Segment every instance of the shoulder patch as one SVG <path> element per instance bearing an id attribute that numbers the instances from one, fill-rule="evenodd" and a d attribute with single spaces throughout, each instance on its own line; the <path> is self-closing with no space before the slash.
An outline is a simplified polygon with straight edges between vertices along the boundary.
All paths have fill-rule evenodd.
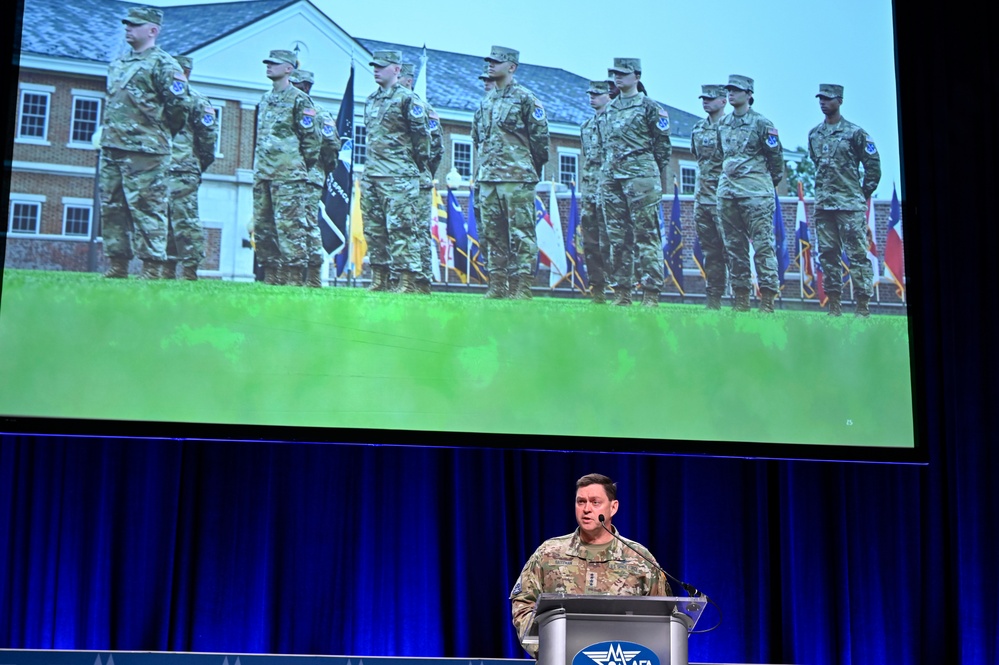
<path id="1" fill-rule="evenodd" d="M 775 148 L 779 145 L 778 134 L 778 130 L 774 127 L 768 127 L 767 132 L 766 144 L 771 148 Z"/>
<path id="2" fill-rule="evenodd" d="M 545 113 L 544 108 L 542 104 L 539 100 L 535 99 L 535 107 L 532 113 L 532 117 L 539 122 L 545 118 Z"/>
<path id="3" fill-rule="evenodd" d="M 866 135 L 865 151 L 869 154 L 873 155 L 877 153 L 876 146 L 872 138 L 872 137 Z"/>
<path id="4" fill-rule="evenodd" d="M 210 105 L 204 105 L 201 121 L 204 126 L 209 127 L 215 124 L 216 118 L 216 112 L 214 108 Z"/>
<path id="5" fill-rule="evenodd" d="M 421 104 L 415 103 L 411 105 L 410 115 L 415 118 L 422 118 L 425 114 L 425 108 Z"/>
<path id="6" fill-rule="evenodd" d="M 186 87 L 185 83 L 186 79 L 180 80 L 175 79 L 171 84 L 169 89 L 173 94 L 178 96 L 184 94 Z"/>
<path id="7" fill-rule="evenodd" d="M 768 131 L 767 129 L 769 135 L 778 136 L 778 132 L 777 128 L 773 127 L 768 127 Z"/>
<path id="8" fill-rule="evenodd" d="M 173 78 L 180 81 L 187 82 L 188 78 L 184 75 L 183 71 L 175 71 L 173 74 Z"/>
<path id="9" fill-rule="evenodd" d="M 302 117 L 300 121 L 300 125 L 305 129 L 309 129 L 313 127 L 315 123 L 315 117 L 316 113 L 314 109 L 304 109 Z"/>
<path id="10" fill-rule="evenodd" d="M 317 116 L 317 112 L 314 108 L 308 107 L 304 109 L 303 110 L 303 114 L 305 115 L 312 116 Z"/>

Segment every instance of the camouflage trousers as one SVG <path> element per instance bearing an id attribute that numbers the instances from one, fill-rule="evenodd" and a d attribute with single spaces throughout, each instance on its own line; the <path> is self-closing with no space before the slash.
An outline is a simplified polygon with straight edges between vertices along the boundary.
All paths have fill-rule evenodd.
<path id="1" fill-rule="evenodd" d="M 728 276 L 728 258 L 725 248 L 725 238 L 717 205 L 703 204 L 695 201 L 694 208 L 694 220 L 697 233 L 704 260 L 703 267 L 706 277 L 706 284 L 705 291 L 707 295 L 720 297 L 724 295 Z"/>
<path id="2" fill-rule="evenodd" d="M 581 224 L 586 269 L 589 282 L 593 285 L 601 286 L 607 284 L 606 270 L 610 263 L 610 243 L 602 209 L 595 197 L 583 197 L 581 204 Z"/>
<path id="3" fill-rule="evenodd" d="M 105 255 L 111 258 L 130 259 L 134 256 L 147 261 L 165 261 L 168 231 L 168 186 L 167 177 L 171 156 L 127 151 L 111 148 L 101 150 L 99 176 L 102 235 Z"/>
<path id="4" fill-rule="evenodd" d="M 659 225 L 658 209 L 662 194 L 660 178 L 656 176 L 635 178 L 611 179 L 605 182 L 602 188 L 602 205 L 610 247 L 608 272 L 611 286 L 615 288 L 629 288 L 637 282 L 644 288 L 659 291 L 663 288 L 664 265 L 661 233 Z"/>
<path id="5" fill-rule="evenodd" d="M 479 187 L 480 196 L 477 200 L 481 215 L 481 232 L 486 242 L 489 273 L 501 276 L 533 276 L 533 269 L 538 251 L 536 237 L 535 200 L 535 187 L 533 183 L 510 182 L 480 182 Z"/>
<path id="6" fill-rule="evenodd" d="M 307 264 L 314 267 L 322 265 L 325 259 L 319 222 L 320 209 L 323 190 L 323 186 L 310 183 L 309 188 L 310 200 L 308 204 L 311 213 L 307 218 L 309 223 L 306 241 L 306 248 Z"/>
<path id="7" fill-rule="evenodd" d="M 428 225 L 430 218 L 425 216 L 417 218 L 416 229 L 418 240 L 422 239 L 427 249 L 421 252 L 422 262 L 422 269 L 419 277 L 429 282 L 432 281 L 433 271 L 432 261 L 439 261 L 440 252 L 438 243 L 433 237 Z M 433 193 L 432 184 L 428 187 L 421 187 L 420 193 L 428 216 L 433 204 Z M 442 272 L 446 269 L 442 267 Z"/>
<path id="8" fill-rule="evenodd" d="M 824 289 L 827 294 L 836 295 L 841 293 L 843 280 L 833 277 L 842 273 L 841 257 L 845 253 L 849 262 L 851 275 L 856 295 L 873 296 L 873 268 L 867 255 L 868 243 L 865 211 L 827 210 L 816 209 L 814 219 L 820 252 L 819 257 L 820 264 L 825 274 Z"/>
<path id="9" fill-rule="evenodd" d="M 265 267 L 284 267 L 301 268 L 306 267 L 309 220 L 313 212 L 310 208 L 310 185 L 304 180 L 287 181 L 271 180 L 258 180 L 253 185 L 254 229 L 258 261 Z"/>
<path id="10" fill-rule="evenodd" d="M 425 226 L 419 222 L 426 217 L 428 210 L 425 206 L 426 198 L 420 193 L 418 177 L 391 177 L 371 176 L 365 175 L 361 182 L 362 189 L 361 206 L 364 223 L 364 234 L 372 267 L 386 267 L 399 272 L 406 271 L 422 274 L 425 259 L 420 255 L 427 252 L 427 242 L 421 233 Z"/>
<path id="11" fill-rule="evenodd" d="M 169 188 L 169 203 L 167 251 L 168 258 L 186 265 L 198 266 L 206 256 L 204 232 L 200 222 L 198 206 L 198 191 L 201 181 L 200 173 L 186 173 L 170 173 L 168 178 Z"/>
<path id="12" fill-rule="evenodd" d="M 733 289 L 752 289 L 752 274 L 750 264 L 750 241 L 753 245 L 755 265 L 759 288 L 779 292 L 779 280 L 774 246 L 775 240 L 773 224 L 775 201 L 773 196 L 742 198 L 718 198 L 718 207 L 722 222 Z"/>

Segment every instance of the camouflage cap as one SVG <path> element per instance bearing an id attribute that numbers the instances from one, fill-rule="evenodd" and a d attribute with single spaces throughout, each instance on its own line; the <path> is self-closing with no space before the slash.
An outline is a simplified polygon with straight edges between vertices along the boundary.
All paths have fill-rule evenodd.
<path id="1" fill-rule="evenodd" d="M 266 64 L 291 64 L 294 68 L 297 63 L 297 59 L 293 51 L 287 50 L 282 50 L 271 50 L 268 57 L 261 61 Z"/>
<path id="2" fill-rule="evenodd" d="M 415 65 L 411 63 L 402 63 L 400 72 L 401 76 L 407 77 L 415 77 Z"/>
<path id="3" fill-rule="evenodd" d="M 754 91 L 754 80 L 751 78 L 746 76 L 733 74 L 729 76 L 728 84 L 724 87 L 727 89 L 736 89 L 750 92 Z"/>
<path id="4" fill-rule="evenodd" d="M 642 69 L 640 58 L 614 58 L 614 62 L 613 67 L 608 69 L 608 75 L 612 75 L 616 73 L 630 74 L 631 73 L 641 73 Z"/>
<path id="5" fill-rule="evenodd" d="M 834 84 L 820 84 L 818 93 L 815 97 L 835 98 L 837 97 L 842 98 L 844 89 L 842 85 Z"/>
<path id="6" fill-rule="evenodd" d="M 609 94 L 611 89 L 609 82 L 605 80 L 598 81 L 590 81 L 589 88 L 587 91 L 590 94 L 598 95 Z"/>
<path id="7" fill-rule="evenodd" d="M 189 70 L 193 69 L 193 58 L 189 56 L 185 55 L 175 55 L 174 58 L 181 66 L 184 70 Z"/>
<path id="8" fill-rule="evenodd" d="M 295 69 L 290 76 L 290 81 L 293 83 L 305 83 L 314 84 L 315 80 L 314 73 L 307 70 Z"/>
<path id="9" fill-rule="evenodd" d="M 158 25 L 162 25 L 163 16 L 163 12 L 159 9 L 151 7 L 129 7 L 126 17 L 121 19 L 122 24 L 140 25 L 148 23 L 152 23 Z"/>
<path id="10" fill-rule="evenodd" d="M 699 98 L 704 99 L 713 99 L 726 96 L 726 86 L 721 84 L 710 84 L 708 85 L 702 85 L 702 92 Z"/>
<path id="11" fill-rule="evenodd" d="M 497 62 L 511 62 L 519 65 L 519 51 L 509 48 L 495 45 L 492 46 L 490 55 L 485 57 L 483 60 Z"/>
<path id="12" fill-rule="evenodd" d="M 372 60 L 369 65 L 381 67 L 385 67 L 392 64 L 402 64 L 402 53 L 398 50 L 378 50 L 373 52 L 372 56 Z"/>

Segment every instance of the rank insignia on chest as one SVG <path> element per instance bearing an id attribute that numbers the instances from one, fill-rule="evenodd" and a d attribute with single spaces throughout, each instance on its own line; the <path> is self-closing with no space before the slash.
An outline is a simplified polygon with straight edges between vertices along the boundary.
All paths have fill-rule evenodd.
<path id="1" fill-rule="evenodd" d="M 423 106 L 418 104 L 413 104 L 410 112 L 413 118 L 420 118 L 424 116 L 425 110 Z"/>
<path id="2" fill-rule="evenodd" d="M 868 135 L 865 146 L 865 151 L 869 154 L 874 155 L 877 151 L 874 141 Z"/>
<path id="3" fill-rule="evenodd" d="M 322 126 L 321 131 L 322 135 L 327 138 L 334 136 L 336 133 L 336 129 L 335 125 L 331 122 L 324 122 Z"/>
<path id="4" fill-rule="evenodd" d="M 829 153 L 830 150 L 828 144 L 823 144 L 822 149 L 822 153 L 825 154 Z"/>

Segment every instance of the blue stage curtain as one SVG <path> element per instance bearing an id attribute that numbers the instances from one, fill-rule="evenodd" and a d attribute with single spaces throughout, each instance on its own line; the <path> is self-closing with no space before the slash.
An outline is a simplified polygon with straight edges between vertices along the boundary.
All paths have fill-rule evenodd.
<path id="1" fill-rule="evenodd" d="M 999 512 L 987 467 L 977 462 L 995 458 L 984 445 L 951 451 L 931 467 L 344 445 L 3 437 L 0 457 L 0 584 L 0 646 L 16 648 L 102 649 L 484 657 L 520 657 L 506 599 L 523 562 L 543 539 L 572 531 L 574 480 L 591 470 L 605 473 L 619 481 L 621 508 L 614 522 L 623 534 L 647 544 L 666 569 L 714 597 L 726 614 L 719 630 L 691 638 L 692 660 L 762 662 L 918 662 L 935 651 L 947 662 L 994 663 L 998 550 L 988 530 Z M 711 626 L 716 615 L 707 614 L 699 628 Z"/>

